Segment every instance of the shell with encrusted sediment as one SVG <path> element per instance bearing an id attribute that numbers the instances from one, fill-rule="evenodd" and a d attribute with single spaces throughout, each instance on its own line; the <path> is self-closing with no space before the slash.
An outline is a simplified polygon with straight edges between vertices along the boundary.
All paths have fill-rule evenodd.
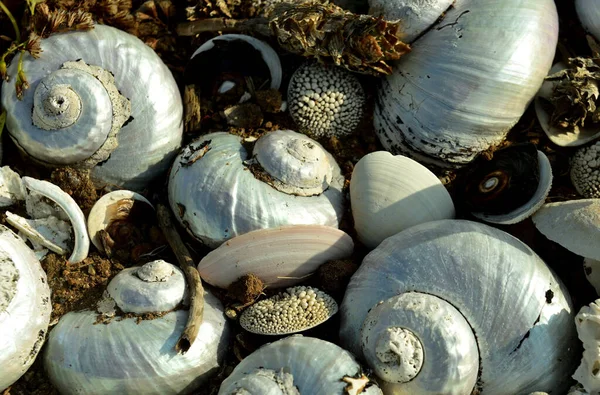
<path id="1" fill-rule="evenodd" d="M 178 354 L 175 346 L 185 327 L 188 317 L 188 311 L 179 309 L 148 318 L 128 317 L 115 317 L 107 323 L 97 321 L 103 317 L 94 311 L 71 312 L 63 316 L 50 334 L 44 356 L 45 368 L 52 383 L 62 394 L 77 394 L 86 393 L 103 394 L 126 393 L 161 394 L 177 394 L 188 393 L 206 386 L 209 380 L 218 370 L 223 361 L 228 348 L 229 324 L 226 320 L 220 301 L 209 292 L 205 290 L 203 320 L 196 340 L 185 354 Z M 178 278 L 182 276 L 168 263 L 137 268 L 135 276 L 141 277 L 137 282 L 127 273 L 112 280 L 108 288 L 120 308 L 131 311 L 141 307 L 154 304 L 152 312 L 159 313 L 156 309 L 165 309 L 171 307 L 163 305 L 166 299 L 164 292 L 148 292 L 138 287 L 140 281 L 154 282 L 154 289 L 169 287 L 169 280 L 165 276 L 171 267 L 175 283 L 171 291 L 178 294 L 178 305 L 184 297 Z M 113 287 L 126 287 L 115 293 Z"/>
<path id="2" fill-rule="evenodd" d="M 558 38 L 558 18 L 555 2 L 551 0 L 524 2 L 520 0 L 457 0 L 441 19 L 422 35 L 409 54 L 402 57 L 395 66 L 392 74 L 381 81 L 375 103 L 374 120 L 375 129 L 384 148 L 395 154 L 399 153 L 442 167 L 459 167 L 468 164 L 480 153 L 502 142 L 509 131 L 518 121 L 539 89 L 552 64 Z"/>
<path id="3" fill-rule="evenodd" d="M 153 212 L 154 209 L 151 203 L 143 196 L 137 193 L 126 190 L 117 190 L 109 193 L 101 197 L 94 205 L 90 211 L 87 222 L 87 227 L 90 239 L 96 248 L 100 251 L 104 252 L 103 240 L 101 234 L 103 230 L 110 234 L 111 227 L 117 226 L 121 223 L 131 220 L 132 211 L 137 204 Z M 141 210 L 136 210 L 138 213 L 137 217 L 141 216 Z"/>
<path id="4" fill-rule="evenodd" d="M 224 380 L 219 390 L 219 395 L 249 394 L 256 395 L 277 395 L 281 394 L 294 395 L 304 394 L 319 395 L 342 394 L 355 394 L 374 395 L 381 394 L 381 390 L 363 374 L 361 367 L 349 352 L 332 343 L 315 338 L 295 335 L 263 346 L 244 359 L 234 370 L 230 376 Z M 364 392 L 358 389 L 364 385 Z M 351 392 L 351 387 L 356 392 Z"/>
<path id="5" fill-rule="evenodd" d="M 476 389 L 483 394 L 511 394 L 547 391 L 561 393 L 567 390 L 576 359 L 576 338 L 571 301 L 566 289 L 560 280 L 530 248 L 511 235 L 486 225 L 462 220 L 442 220 L 415 226 L 385 240 L 366 257 L 348 285 L 341 307 L 341 345 L 358 356 L 363 357 L 384 383 L 381 388 L 388 394 L 470 394 Z"/>
<path id="6" fill-rule="evenodd" d="M 190 234 L 210 248 L 215 248 L 228 239 L 254 230 L 272 228 L 285 225 L 312 224 L 338 227 L 343 213 L 344 201 L 342 190 L 344 179 L 334 158 L 320 144 L 304 135 L 290 130 L 279 130 L 265 134 L 256 141 L 221 132 L 208 134 L 186 146 L 176 159 L 169 176 L 168 191 L 170 206 L 179 222 Z"/>
<path id="7" fill-rule="evenodd" d="M 472 212 L 475 217 L 487 222 L 501 224 L 513 224 L 524 220 L 537 211 L 544 203 L 551 189 L 553 180 L 551 164 L 545 154 L 537 150 L 533 144 L 518 144 L 495 152 L 491 161 L 481 158 L 473 164 L 471 170 L 465 177 L 467 181 L 461 199 Z"/>
<path id="8" fill-rule="evenodd" d="M 549 239 L 559 244 L 565 248 L 578 255 L 595 260 L 600 260 L 600 245 L 598 241 L 600 238 L 600 199 L 582 199 L 562 202 L 550 203 L 544 205 L 532 218 L 535 225 L 540 232 Z"/>
<path id="9" fill-rule="evenodd" d="M 536 115 L 542 128 L 548 137 L 554 144 L 564 147 L 573 147 L 580 146 L 595 140 L 600 137 L 600 127 L 596 124 L 588 122 L 588 126 L 580 127 L 572 131 L 549 125 L 553 109 L 553 107 L 549 100 L 551 99 L 554 87 L 559 82 L 553 81 L 544 81 L 535 99 L 535 107 Z M 549 70 L 549 76 L 567 68 L 566 64 L 558 62 Z"/>
<path id="10" fill-rule="evenodd" d="M 198 270 L 203 280 L 212 285 L 225 288 L 244 275 L 252 273 L 261 279 L 269 288 L 290 286 L 298 283 L 317 270 L 318 267 L 328 261 L 347 258 L 352 254 L 354 245 L 351 237 L 337 228 L 317 225 L 293 225 L 282 227 L 253 231 L 229 240 L 203 258 L 198 265 Z"/>
<path id="11" fill-rule="evenodd" d="M 38 60 L 26 53 L 23 57 L 22 67 L 30 86 L 24 93 L 23 100 L 18 100 L 14 82 L 20 62 L 13 61 L 7 71 L 12 80 L 2 86 L 2 106 L 7 112 L 6 126 L 9 134 L 18 147 L 37 162 L 53 167 L 67 165 L 91 170 L 91 178 L 99 186 L 122 187 L 137 190 L 143 189 L 149 181 L 165 172 L 181 143 L 183 126 L 182 120 L 183 108 L 179 89 L 170 71 L 154 51 L 135 36 L 105 25 L 95 25 L 92 30 L 57 34 L 41 40 L 41 53 Z"/>
<path id="12" fill-rule="evenodd" d="M 10 386 L 22 376 L 33 363 L 44 342 L 50 319 L 51 309 L 50 292 L 45 273 L 35 255 L 20 238 L 4 226 L 0 224 L 0 364 L 2 372 L 0 376 L 0 391 Z"/>
<path id="13" fill-rule="evenodd" d="M 455 212 L 454 205 L 448 192 L 436 176 L 425 167 L 413 160 L 400 155 L 394 156 L 384 150 L 365 155 L 354 168 L 350 185 L 350 195 L 353 218 L 359 239 L 369 248 L 374 248 L 386 238 L 417 224 L 437 220 L 454 218 Z"/>

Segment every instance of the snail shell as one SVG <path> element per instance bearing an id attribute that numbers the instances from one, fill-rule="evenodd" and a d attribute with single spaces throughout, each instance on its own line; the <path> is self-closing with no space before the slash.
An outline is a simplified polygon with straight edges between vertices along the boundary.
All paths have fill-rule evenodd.
<path id="1" fill-rule="evenodd" d="M 599 21 L 600 17 L 600 4 L 594 0 L 575 0 L 575 7 L 579 18 L 583 27 L 594 36 L 596 40 L 600 40 L 600 25 Z"/>
<path id="2" fill-rule="evenodd" d="M 333 157 L 317 142 L 301 134 L 288 130 L 281 130 L 268 133 L 257 140 L 251 155 L 247 150 L 244 140 L 240 137 L 221 132 L 206 135 L 188 145 L 176 159 L 169 176 L 168 192 L 170 205 L 178 220 L 190 234 L 211 248 L 215 248 L 228 239 L 258 229 L 272 228 L 285 225 L 312 224 L 337 227 L 342 216 L 344 199 L 342 193 L 344 178 Z"/>
<path id="3" fill-rule="evenodd" d="M 386 150 L 411 156 L 419 160 L 444 167 L 457 167 L 469 163 L 479 153 L 500 143 L 522 115 L 541 85 L 551 66 L 558 38 L 558 16 L 553 0 L 540 0 L 532 3 L 515 0 L 498 1 L 494 0 L 457 0 L 441 21 L 425 33 L 414 45 L 411 52 L 398 61 L 392 74 L 384 79 L 379 87 L 374 116 L 375 129 L 382 144 Z"/>
<path id="4" fill-rule="evenodd" d="M 18 236 L 4 226 L 0 224 L 0 365 L 2 369 L 0 376 L 0 391 L 8 387 L 20 378 L 33 363 L 44 342 L 50 319 L 51 309 L 50 290 L 46 280 L 46 275 L 34 254 Z"/>
<path id="5" fill-rule="evenodd" d="M 24 55 L 23 68 L 30 85 L 21 101 L 17 99 L 13 82 L 4 84 L 2 91 L 2 105 L 7 111 L 6 127 L 17 146 L 39 162 L 52 166 L 69 165 L 91 169 L 91 177 L 98 184 L 141 189 L 152 179 L 165 171 L 181 142 L 183 125 L 182 119 L 183 108 L 179 91 L 171 73 L 154 51 L 136 37 L 114 28 L 97 24 L 92 31 L 57 34 L 41 41 L 42 52 L 39 59 Z M 16 75 L 18 62 L 13 62 L 7 73 L 12 76 Z M 126 112 L 130 106 L 131 118 Z"/>
<path id="6" fill-rule="evenodd" d="M 383 387 L 386 393 L 403 394 L 470 394 L 477 379 L 482 394 L 512 394 L 536 391 L 566 391 L 575 356 L 575 331 L 570 297 L 562 283 L 531 249 L 515 238 L 501 231 L 482 224 L 456 220 L 442 220 L 415 226 L 387 239 L 368 255 L 349 283 L 341 308 L 342 321 L 340 334 L 342 345 L 355 354 L 364 357 L 386 383 Z M 408 367 L 397 362 L 406 357 L 416 367 L 412 373 Z M 477 359 L 474 345 L 480 353 Z"/>

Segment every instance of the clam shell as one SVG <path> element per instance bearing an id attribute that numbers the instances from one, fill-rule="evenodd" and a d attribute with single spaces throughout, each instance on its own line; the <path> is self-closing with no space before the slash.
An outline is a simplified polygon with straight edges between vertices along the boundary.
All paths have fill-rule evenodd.
<path id="1" fill-rule="evenodd" d="M 583 199 L 563 202 L 551 203 L 545 205 L 534 215 L 532 219 L 538 230 L 548 238 L 574 253 L 584 257 L 596 260 L 600 260 L 600 245 L 597 240 L 600 240 L 600 199 Z"/>
<path id="2" fill-rule="evenodd" d="M 596 139 L 600 136 L 600 129 L 597 125 L 590 127 L 581 127 L 578 133 L 570 132 L 566 132 L 562 129 L 555 128 L 550 126 L 550 113 L 543 104 L 542 98 L 549 99 L 552 93 L 553 85 L 556 83 L 552 81 L 544 81 L 535 99 L 535 109 L 537 117 L 542 128 L 550 140 L 556 145 L 564 147 L 571 147 L 580 146 Z M 567 68 L 566 64 L 558 62 L 550 70 L 549 75 L 558 72 Z"/>
<path id="3" fill-rule="evenodd" d="M 109 193 L 101 197 L 93 206 L 88 216 L 87 225 L 89 236 L 94 246 L 100 251 L 104 251 L 99 232 L 106 229 L 111 222 L 116 218 L 118 210 L 118 202 L 122 200 L 129 199 L 146 203 L 151 207 L 153 207 L 151 203 L 143 196 L 134 192 L 126 190 L 117 190 Z"/>
<path id="4" fill-rule="evenodd" d="M 553 176 L 550 162 L 544 153 L 538 150 L 538 162 L 540 178 L 538 187 L 530 200 L 522 206 L 508 213 L 500 215 L 494 215 L 477 212 L 473 212 L 472 215 L 479 219 L 490 223 L 501 224 L 514 224 L 524 220 L 535 213 L 544 203 L 552 187 Z"/>
<path id="5" fill-rule="evenodd" d="M 327 261 L 346 258 L 352 254 L 354 245 L 350 236 L 336 228 L 318 225 L 293 225 L 250 232 L 232 239 L 224 243 L 201 260 L 198 266 L 198 270 L 203 280 L 214 286 L 226 288 L 241 276 L 252 273 L 261 279 L 267 287 L 283 287 L 296 284 L 312 273 L 321 265 Z"/>
<path id="6" fill-rule="evenodd" d="M 352 212 L 359 239 L 368 247 L 374 248 L 386 238 L 417 224 L 437 220 L 454 218 L 455 214 L 454 204 L 448 192 L 436 176 L 425 167 L 413 160 L 400 155 L 394 156 L 388 152 L 380 151 L 365 155 L 356 165 L 353 171 L 350 187 Z"/>

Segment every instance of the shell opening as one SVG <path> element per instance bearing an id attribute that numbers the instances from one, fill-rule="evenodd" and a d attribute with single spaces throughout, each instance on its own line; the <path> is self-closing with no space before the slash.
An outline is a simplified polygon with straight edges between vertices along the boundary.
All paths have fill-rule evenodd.
<path id="1" fill-rule="evenodd" d="M 486 193 L 491 191 L 498 187 L 501 182 L 501 176 L 495 172 L 494 172 L 484 179 L 480 184 L 479 188 L 480 192 Z M 506 180 L 506 177 L 503 177 L 502 179 Z M 502 183 L 505 184 L 506 182 Z"/>
<path id="2" fill-rule="evenodd" d="M 383 378 L 389 381 L 399 383 L 409 382 L 417 376 L 423 367 L 424 357 L 423 345 L 420 340 L 413 332 L 408 329 L 399 327 L 389 327 L 379 335 L 376 344 L 376 355 L 378 360 L 382 365 L 378 370 L 384 372 Z"/>
<path id="3" fill-rule="evenodd" d="M 272 132 L 262 137 L 256 142 L 253 152 L 254 156 L 265 172 L 273 178 L 269 184 L 281 192 L 302 196 L 309 196 L 321 194 L 329 187 L 333 177 L 333 170 L 326 152 L 322 146 L 315 141 L 302 134 L 288 130 Z"/>
<path id="4" fill-rule="evenodd" d="M 40 83 L 36 89 L 34 96 L 33 118 L 33 123 L 38 127 L 45 130 L 55 130 L 64 128 L 75 124 L 81 113 L 81 99 L 71 86 L 66 84 L 59 84 L 48 87 L 45 83 Z"/>

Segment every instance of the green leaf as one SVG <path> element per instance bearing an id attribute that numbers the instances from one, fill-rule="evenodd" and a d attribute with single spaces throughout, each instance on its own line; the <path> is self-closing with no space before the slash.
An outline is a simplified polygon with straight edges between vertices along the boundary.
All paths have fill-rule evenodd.
<path id="1" fill-rule="evenodd" d="M 6 111 L 4 108 L 0 114 L 0 135 L 1 135 L 4 129 L 4 127 L 6 119 Z"/>

